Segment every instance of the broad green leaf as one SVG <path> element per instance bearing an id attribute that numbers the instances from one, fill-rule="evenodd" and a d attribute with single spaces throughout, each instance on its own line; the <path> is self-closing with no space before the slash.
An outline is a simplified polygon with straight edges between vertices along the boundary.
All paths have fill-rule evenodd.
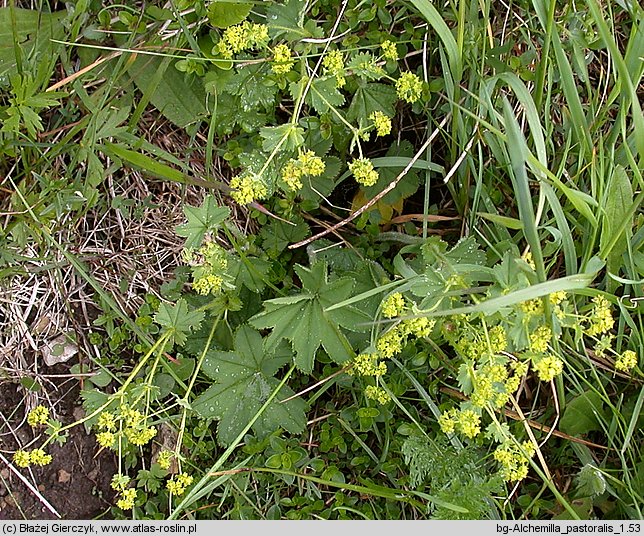
<path id="1" fill-rule="evenodd" d="M 293 225 L 277 220 L 273 220 L 261 229 L 260 234 L 263 249 L 268 252 L 271 257 L 275 257 L 292 243 L 302 240 L 309 235 L 309 227 L 302 218 L 294 218 Z"/>
<path id="2" fill-rule="evenodd" d="M 566 407 L 560 423 L 560 428 L 562 432 L 576 437 L 594 431 L 602 431 L 601 422 L 604 417 L 605 412 L 602 399 L 600 395 L 593 391 L 586 391 L 569 402 Z"/>
<path id="3" fill-rule="evenodd" d="M 129 74 L 140 91 L 144 94 L 150 93 L 150 103 L 166 118 L 179 127 L 184 128 L 191 124 L 198 123 L 206 116 L 205 97 L 205 91 L 202 79 L 195 76 L 189 83 L 184 75 L 176 69 L 172 65 L 163 72 L 162 82 L 155 87 L 152 85 L 164 59 L 156 56 L 142 55 L 137 57 L 130 67 Z"/>
<path id="4" fill-rule="evenodd" d="M 222 207 L 218 206 L 213 195 L 207 195 L 200 207 L 196 207 L 189 205 L 184 205 L 183 209 L 187 219 L 187 223 L 176 226 L 176 235 L 187 238 L 184 245 L 185 248 L 195 248 L 199 247 L 203 239 L 204 235 L 208 232 L 217 230 L 222 223 L 229 217 L 230 211 L 228 207 Z"/>
<path id="5" fill-rule="evenodd" d="M 290 352 L 283 351 L 284 347 L 276 348 L 276 352 L 267 352 L 264 347 L 261 335 L 249 326 L 244 325 L 235 333 L 234 352 L 211 351 L 207 353 L 202 365 L 202 371 L 216 383 L 211 386 L 192 403 L 192 407 L 201 417 L 219 420 L 217 435 L 219 443 L 225 446 L 229 446 L 254 416 L 280 382 L 273 376 L 280 368 L 292 360 Z M 277 396 L 252 426 L 259 439 L 281 427 L 291 433 L 300 433 L 306 425 L 305 404 L 301 399 L 297 398 L 284 403 L 279 402 L 295 394 L 285 385 Z"/>
<path id="6" fill-rule="evenodd" d="M 380 111 L 389 117 L 393 117 L 395 113 L 395 104 L 397 100 L 396 90 L 391 86 L 379 83 L 370 83 L 357 88 L 347 112 L 347 119 L 352 122 L 365 123 L 369 120 L 369 116 L 376 111 Z"/>
<path id="7" fill-rule="evenodd" d="M 322 77 L 316 79 L 311 83 L 310 90 L 306 97 L 306 101 L 315 109 L 318 114 L 323 114 L 329 111 L 331 107 L 336 108 L 341 106 L 345 103 L 345 98 L 336 87 L 336 81 L 334 77 Z"/>
<path id="8" fill-rule="evenodd" d="M 580 471 L 577 476 L 577 495 L 581 497 L 590 497 L 600 495 L 606 491 L 607 484 L 603 473 L 594 465 L 588 462 Z"/>
<path id="9" fill-rule="evenodd" d="M 308 33 L 304 29 L 303 12 L 307 4 L 304 0 L 289 0 L 283 4 L 275 3 L 267 10 L 267 22 L 270 34 L 273 38 L 284 35 L 288 39 L 298 39 L 304 37 L 309 37 Z"/>
<path id="10" fill-rule="evenodd" d="M 600 248 L 605 251 L 609 242 L 614 239 L 614 235 L 619 228 L 633 200 L 633 191 L 630 179 L 623 167 L 618 165 L 614 170 L 611 180 L 608 185 L 603 217 L 602 222 L 602 230 L 600 244 Z M 606 260 L 608 273 L 618 274 L 622 265 L 621 257 L 628 247 L 628 239 L 632 230 L 629 225 L 612 244 L 612 248 L 608 253 Z M 617 282 L 607 279 L 607 291 L 614 292 L 617 286 Z"/>
<path id="11" fill-rule="evenodd" d="M 6 76 L 17 74 L 16 65 L 16 49 L 14 45 L 14 34 L 23 58 L 29 58 L 35 53 L 39 54 L 43 60 L 49 60 L 54 53 L 54 44 L 51 39 L 62 40 L 65 34 L 65 29 L 61 22 L 67 15 L 66 11 L 51 13 L 42 11 L 14 8 L 15 27 L 12 20 L 10 7 L 1 7 L 0 12 L 0 76 Z"/>
<path id="12" fill-rule="evenodd" d="M 364 80 L 378 80 L 382 78 L 385 73 L 383 69 L 377 66 L 373 55 L 365 52 L 360 52 L 354 56 L 348 64 L 346 68 Z"/>
<path id="13" fill-rule="evenodd" d="M 304 130 L 300 127 L 290 122 L 278 126 L 264 127 L 260 130 L 260 135 L 263 139 L 262 147 L 267 153 L 277 149 L 283 151 L 288 150 L 293 151 L 303 146 L 304 142 Z"/>
<path id="14" fill-rule="evenodd" d="M 211 25 L 218 28 L 225 28 L 240 23 L 245 20 L 253 6 L 253 2 L 241 2 L 222 0 L 215 0 L 207 6 L 207 13 L 208 19 Z"/>
<path id="15" fill-rule="evenodd" d="M 230 273 L 235 277 L 235 286 L 239 289 L 241 284 L 245 285 L 248 289 L 254 292 L 261 292 L 265 288 L 271 266 L 268 261 L 254 257 L 247 257 L 243 259 L 232 258 L 229 264 Z"/>
<path id="16" fill-rule="evenodd" d="M 328 283 L 326 263 L 319 262 L 309 269 L 299 265 L 294 268 L 302 284 L 302 292 L 296 302 L 277 299 L 264 301 L 264 311 L 251 318 L 250 323 L 257 328 L 270 328 L 274 329 L 266 340 L 268 349 L 275 348 L 282 339 L 289 339 L 296 353 L 295 364 L 304 373 L 311 373 L 317 351 L 321 345 L 331 359 L 337 363 L 344 363 L 352 357 L 352 350 L 340 327 L 361 331 L 360 324 L 364 330 L 371 317 L 350 307 L 325 312 L 326 308 L 349 297 L 355 282 L 349 278 L 341 278 Z"/>
<path id="17" fill-rule="evenodd" d="M 245 65 L 243 68 L 239 68 L 238 72 L 231 76 L 226 87 L 226 91 L 231 94 L 239 96 L 241 107 L 243 111 L 255 111 L 263 109 L 268 110 L 274 107 L 278 87 L 266 76 L 267 72 L 265 63 Z"/>
<path id="18" fill-rule="evenodd" d="M 154 317 L 155 322 L 164 328 L 165 332 L 170 334 L 169 341 L 171 345 L 175 343 L 181 346 L 186 342 L 188 334 L 198 329 L 204 317 L 204 313 L 200 311 L 190 311 L 187 302 L 181 297 L 174 306 L 166 303 L 161 303 L 158 311 Z"/>

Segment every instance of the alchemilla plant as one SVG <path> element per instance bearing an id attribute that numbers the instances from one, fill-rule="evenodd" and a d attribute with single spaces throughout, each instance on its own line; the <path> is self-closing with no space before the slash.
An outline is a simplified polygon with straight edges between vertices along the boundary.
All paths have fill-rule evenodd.
<path id="1" fill-rule="evenodd" d="M 493 3 L 437 5 L 423 0 L 242 2 L 183 0 L 161 5 L 76 3 L 57 13 L 43 12 L 45 43 L 24 33 L 34 13 L 14 6 L 0 10 L 17 40 L 0 55 L 0 151 L 9 162 L 7 248 L 0 250 L 1 274 L 21 275 L 16 260 L 58 255 L 51 265 L 67 265 L 96 292 L 92 331 L 73 342 L 85 368 L 72 369 L 82 381 L 83 416 L 67 423 L 47 403 L 31 406 L 24 420 L 36 439 L 13 450 L 13 465 L 45 472 L 75 426 L 92 435 L 97 455 L 113 457 L 116 469 L 108 476 L 113 519 L 556 519 L 640 518 L 644 484 L 641 439 L 643 224 L 641 210 L 644 127 L 637 92 L 641 8 L 592 0 L 537 10 L 523 2 L 501 9 Z M 152 214 L 167 187 L 176 188 L 182 205 L 148 238 L 174 254 L 172 267 L 158 251 L 145 259 L 167 275 L 159 286 L 144 280 L 145 296 L 130 291 L 140 274 L 129 266 L 112 290 L 102 287 L 82 247 L 67 247 L 59 234 L 117 211 L 116 224 L 89 232 L 93 238 Z M 130 177 L 144 177 L 144 204 L 127 198 Z"/>

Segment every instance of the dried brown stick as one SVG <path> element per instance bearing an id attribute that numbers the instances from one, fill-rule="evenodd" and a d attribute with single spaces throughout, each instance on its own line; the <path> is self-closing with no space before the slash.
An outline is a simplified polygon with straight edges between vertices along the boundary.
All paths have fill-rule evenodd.
<path id="1" fill-rule="evenodd" d="M 403 177 L 407 174 L 414 164 L 420 157 L 436 137 L 440 131 L 446 124 L 450 116 L 448 113 L 439 126 L 439 128 L 435 129 L 429 137 L 397 177 L 384 189 L 367 203 L 354 212 L 348 217 L 319 233 L 299 242 L 289 245 L 289 249 L 295 249 L 306 245 L 324 236 L 337 230 L 353 220 L 372 207 L 388 193 L 394 189 Z"/>

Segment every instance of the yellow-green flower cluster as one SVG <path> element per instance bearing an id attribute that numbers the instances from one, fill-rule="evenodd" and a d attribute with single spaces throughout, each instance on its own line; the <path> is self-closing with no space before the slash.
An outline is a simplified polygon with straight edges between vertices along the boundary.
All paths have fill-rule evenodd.
<path id="1" fill-rule="evenodd" d="M 49 409 L 41 405 L 38 405 L 32 410 L 28 413 L 27 420 L 28 424 L 32 427 L 36 427 L 40 425 L 46 424 L 49 417 Z"/>
<path id="2" fill-rule="evenodd" d="M 544 353 L 548 350 L 548 345 L 552 337 L 552 332 L 550 328 L 546 326 L 538 326 L 530 336 L 530 346 L 532 351 L 540 353 Z"/>
<path id="3" fill-rule="evenodd" d="M 373 123 L 377 136 L 385 136 L 391 133 L 392 126 L 391 119 L 387 115 L 380 111 L 375 111 L 368 117 Z"/>
<path id="4" fill-rule="evenodd" d="M 638 362 L 637 355 L 634 351 L 630 350 L 626 350 L 616 358 L 615 363 L 615 369 L 621 371 L 627 372 L 631 370 L 637 366 Z"/>
<path id="5" fill-rule="evenodd" d="M 185 491 L 187 487 L 191 485 L 193 481 L 193 477 L 185 473 L 179 473 L 167 481 L 166 486 L 169 492 L 174 495 L 178 496 L 182 495 Z"/>
<path id="6" fill-rule="evenodd" d="M 521 481 L 527 476 L 529 460 L 534 454 L 536 450 L 532 442 L 528 441 L 523 442 L 520 449 L 514 442 L 509 440 L 505 442 L 496 449 L 493 455 L 495 460 L 501 465 L 501 475 L 504 480 L 509 481 Z"/>
<path id="7" fill-rule="evenodd" d="M 124 432 L 125 436 L 131 444 L 138 446 L 142 446 L 146 444 L 156 435 L 157 431 L 155 427 L 151 426 L 147 426 L 147 420 L 143 414 L 138 410 L 121 405 L 120 410 L 121 418 L 125 424 Z"/>
<path id="8" fill-rule="evenodd" d="M 424 317 L 405 319 L 402 323 L 402 331 L 407 334 L 413 335 L 417 338 L 424 338 L 430 335 L 435 325 L 435 320 Z"/>
<path id="9" fill-rule="evenodd" d="M 381 45 L 382 53 L 382 57 L 387 60 L 392 61 L 398 61 L 398 54 L 395 43 L 390 40 L 385 40 Z"/>
<path id="10" fill-rule="evenodd" d="M 491 328 L 488 332 L 489 349 L 490 353 L 494 354 L 498 354 L 506 350 L 507 346 L 507 336 L 505 328 L 500 324 Z"/>
<path id="11" fill-rule="evenodd" d="M 556 305 L 560 305 L 567 297 L 567 295 L 565 291 L 558 291 L 553 293 L 549 294 L 548 298 L 551 304 Z"/>
<path id="12" fill-rule="evenodd" d="M 193 282 L 192 286 L 194 291 L 199 294 L 205 296 L 211 294 L 215 294 L 222 290 L 223 282 L 223 278 L 217 275 L 211 274 L 207 274 L 201 277 L 200 277 Z"/>
<path id="13" fill-rule="evenodd" d="M 291 70 L 296 61 L 292 59 L 292 53 L 290 48 L 284 44 L 278 44 L 273 50 L 273 58 L 272 71 L 277 74 L 286 74 Z"/>
<path id="14" fill-rule="evenodd" d="M 328 52 L 325 56 L 322 62 L 324 73 L 336 77 L 336 87 L 343 87 L 346 82 L 344 75 L 344 57 L 341 51 L 336 49 Z"/>
<path id="15" fill-rule="evenodd" d="M 16 465 L 24 468 L 32 465 L 39 466 L 44 466 L 50 464 L 52 460 L 52 456 L 46 453 L 44 449 L 38 448 L 30 451 L 20 450 L 16 451 L 13 456 L 13 460 Z"/>
<path id="16" fill-rule="evenodd" d="M 117 416 L 110 412 L 102 412 L 97 421 L 97 427 L 99 430 L 96 434 L 96 440 L 103 448 L 114 448 L 121 433 L 131 445 L 142 446 L 146 444 L 156 435 L 157 431 L 154 426 L 148 426 L 146 417 L 139 411 L 124 404 L 121 404 Z M 121 431 L 117 431 L 117 427 L 121 428 Z"/>
<path id="17" fill-rule="evenodd" d="M 422 94 L 422 81 L 413 73 L 409 71 L 402 72 L 395 85 L 398 97 L 403 100 L 411 104 L 419 100 Z"/>
<path id="18" fill-rule="evenodd" d="M 246 51 L 256 50 L 263 48 L 267 45 L 269 38 L 267 25 L 257 24 L 244 21 L 243 23 L 226 28 L 221 39 L 215 47 L 214 52 L 219 54 L 226 59 L 232 59 L 234 55 Z"/>
<path id="19" fill-rule="evenodd" d="M 359 158 L 349 164 L 349 169 L 352 173 L 356 181 L 366 187 L 372 186 L 377 183 L 379 176 L 378 172 L 374 168 L 373 164 L 369 159 L 363 158 Z"/>
<path id="20" fill-rule="evenodd" d="M 370 399 L 376 401 L 380 404 L 383 405 L 389 402 L 391 399 L 390 395 L 381 386 L 370 385 L 365 388 L 365 396 Z"/>
<path id="21" fill-rule="evenodd" d="M 404 334 L 401 329 L 401 323 L 381 335 L 376 343 L 376 347 L 381 357 L 386 359 L 392 357 L 401 351 L 403 347 Z"/>
<path id="22" fill-rule="evenodd" d="M 501 408 L 507 403 L 510 397 L 518 388 L 522 378 L 527 371 L 528 365 L 522 362 L 514 361 L 510 362 L 509 368 L 504 362 L 498 360 L 488 362 L 480 366 L 474 370 L 472 380 L 473 390 L 471 396 L 471 401 L 474 406 L 481 408 L 489 404 L 494 407 Z"/>
<path id="23" fill-rule="evenodd" d="M 535 362 L 533 362 L 533 369 L 537 374 L 540 380 L 545 382 L 550 381 L 563 372 L 563 361 L 556 356 L 550 355 L 548 356 L 540 357 L 536 357 Z"/>
<path id="24" fill-rule="evenodd" d="M 96 433 L 96 440 L 99 445 L 104 448 L 114 448 L 116 440 L 116 436 L 113 432 L 109 431 L 104 431 Z"/>
<path id="25" fill-rule="evenodd" d="M 172 461 L 174 457 L 174 453 L 168 450 L 164 450 L 159 453 L 157 458 L 157 462 L 162 469 L 167 470 L 169 469 Z"/>
<path id="26" fill-rule="evenodd" d="M 319 176 L 323 174 L 325 170 L 325 164 L 323 160 L 312 151 L 301 151 L 297 159 L 290 159 L 285 165 L 282 170 L 281 177 L 291 191 L 299 191 L 302 187 L 301 179 L 306 176 Z"/>
<path id="27" fill-rule="evenodd" d="M 221 291 L 224 283 L 222 275 L 228 267 L 228 260 L 226 250 L 211 240 L 207 240 L 200 248 L 192 260 L 197 259 L 196 267 L 193 271 L 193 289 L 199 294 L 204 295 L 215 294 Z"/>
<path id="28" fill-rule="evenodd" d="M 526 320 L 533 316 L 543 314 L 544 311 L 542 299 L 537 298 L 537 299 L 530 300 L 522 302 L 519 305 L 520 309 L 524 312 L 526 316 Z"/>
<path id="29" fill-rule="evenodd" d="M 474 411 L 470 409 L 460 410 L 454 408 L 442 414 L 438 420 L 439 425 L 442 431 L 447 434 L 458 432 L 471 439 L 477 436 L 480 432 L 480 416 Z"/>
<path id="30" fill-rule="evenodd" d="M 260 178 L 253 174 L 245 173 L 231 179 L 230 186 L 232 189 L 231 196 L 238 204 L 242 205 L 250 203 L 256 200 L 264 198 L 268 192 L 266 187 Z"/>
<path id="31" fill-rule="evenodd" d="M 134 506 L 136 495 L 136 489 L 127 487 L 130 482 L 130 478 L 128 476 L 120 474 L 115 474 L 112 479 L 111 484 L 112 489 L 113 489 L 119 493 L 120 497 L 116 504 L 119 509 L 126 510 L 131 510 Z"/>
<path id="32" fill-rule="evenodd" d="M 384 299 L 381 305 L 382 314 L 387 318 L 393 318 L 399 316 L 403 311 L 405 307 L 405 302 L 404 298 L 402 294 L 398 292 L 391 294 Z"/>
<path id="33" fill-rule="evenodd" d="M 613 328 L 614 323 L 614 319 L 612 315 L 610 304 L 607 299 L 602 296 L 597 296 L 592 299 L 594 305 L 591 313 L 587 320 L 589 324 L 586 329 L 586 333 L 591 336 L 596 336 L 606 333 Z"/>
<path id="34" fill-rule="evenodd" d="M 382 377 L 387 371 L 387 366 L 385 362 L 380 360 L 380 357 L 378 353 L 361 353 L 356 356 L 351 363 L 351 365 L 347 372 L 352 375 L 367 376 Z"/>

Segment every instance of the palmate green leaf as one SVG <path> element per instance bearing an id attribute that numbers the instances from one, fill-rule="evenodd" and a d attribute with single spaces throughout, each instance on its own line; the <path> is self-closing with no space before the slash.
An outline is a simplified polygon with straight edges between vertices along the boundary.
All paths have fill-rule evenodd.
<path id="1" fill-rule="evenodd" d="M 287 150 L 292 151 L 303 146 L 304 142 L 304 130 L 300 127 L 290 122 L 278 126 L 264 127 L 260 130 L 260 135 L 263 139 L 262 147 L 266 152 L 270 152 L 276 149 L 283 151 Z"/>
<path id="2" fill-rule="evenodd" d="M 369 116 L 376 111 L 380 111 L 389 117 L 393 117 L 395 113 L 395 105 L 397 98 L 396 90 L 391 86 L 379 83 L 369 83 L 358 87 L 351 102 L 347 114 L 348 121 L 366 124 L 369 120 Z"/>
<path id="3" fill-rule="evenodd" d="M 201 311 L 190 311 L 187 302 L 181 297 L 174 306 L 166 303 L 161 303 L 158 311 L 154 317 L 155 322 L 164 328 L 163 331 L 170 334 L 169 343 L 171 345 L 175 343 L 181 346 L 186 342 L 188 334 L 198 329 L 204 318 L 204 313 Z"/>
<path id="4" fill-rule="evenodd" d="M 313 265 L 310 269 L 297 265 L 295 271 L 302 283 L 302 293 L 283 299 L 266 300 L 263 311 L 249 320 L 255 328 L 274 328 L 266 342 L 268 350 L 275 348 L 282 339 L 289 339 L 296 353 L 294 362 L 300 370 L 308 374 L 312 371 L 317 350 L 321 345 L 332 360 L 340 364 L 352 358 L 351 346 L 342 331 L 341 327 L 357 331 L 363 331 L 371 318 L 351 306 L 326 312 L 324 309 L 349 297 L 354 286 L 353 278 L 344 277 L 328 283 L 326 263 L 321 262 Z"/>
<path id="5" fill-rule="evenodd" d="M 303 11 L 307 4 L 304 0 L 289 0 L 283 4 L 275 3 L 267 10 L 267 22 L 271 37 L 275 38 L 282 35 L 288 39 L 298 39 L 304 37 L 308 37 L 308 33 L 304 29 Z"/>
<path id="6" fill-rule="evenodd" d="M 334 77 L 321 77 L 315 79 L 311 84 L 310 90 L 306 97 L 306 102 L 312 106 L 318 114 L 323 114 L 329 111 L 331 107 L 337 108 L 343 105 L 345 101 L 344 95 L 336 88 L 336 81 Z"/>
<path id="7" fill-rule="evenodd" d="M 217 205 L 213 195 L 207 195 L 200 207 L 185 205 L 183 209 L 188 221 L 184 224 L 177 226 L 175 230 L 178 236 L 187 238 L 184 245 L 185 248 L 196 248 L 201 244 L 205 233 L 216 230 L 220 225 L 230 215 L 230 211 L 228 207 L 221 207 Z"/>
<path id="8" fill-rule="evenodd" d="M 216 383 L 195 399 L 191 406 L 201 417 L 219 420 L 217 435 L 219 443 L 225 446 L 229 446 L 251 420 L 279 383 L 273 376 L 280 368 L 291 361 L 291 352 L 283 346 L 275 349 L 275 352 L 266 352 L 261 335 L 249 326 L 244 325 L 235 333 L 234 352 L 211 351 L 207 353 L 202 365 L 202 371 Z M 279 401 L 294 395 L 292 390 L 285 385 L 254 424 L 252 428 L 258 437 L 262 438 L 280 427 L 291 433 L 299 433 L 304 429 L 306 422 L 304 402 L 298 398 L 283 403 Z"/>

